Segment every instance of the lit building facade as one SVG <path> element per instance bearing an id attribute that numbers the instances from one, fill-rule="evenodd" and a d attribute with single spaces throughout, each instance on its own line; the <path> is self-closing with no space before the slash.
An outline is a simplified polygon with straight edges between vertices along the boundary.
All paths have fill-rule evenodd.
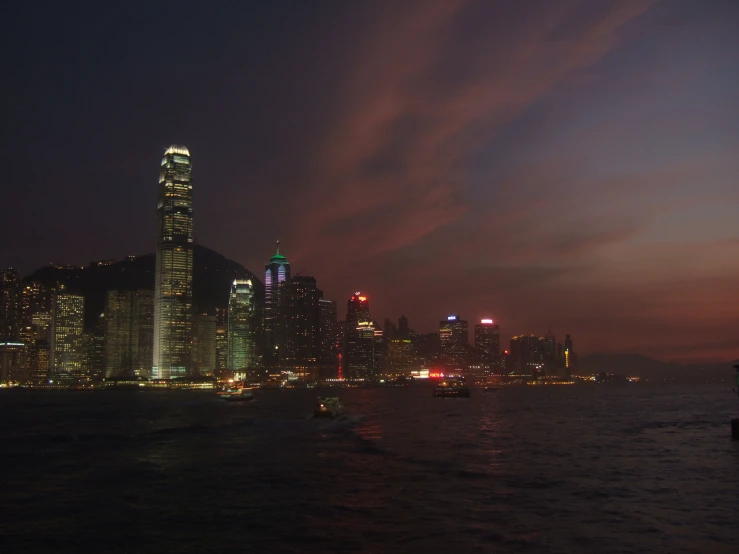
<path id="1" fill-rule="evenodd" d="M 62 285 L 53 298 L 50 325 L 50 342 L 49 355 L 50 377 L 53 381 L 58 378 L 78 378 L 83 377 L 83 364 L 84 354 L 82 340 L 84 325 L 84 296 L 64 292 L 64 288 Z"/>
<path id="2" fill-rule="evenodd" d="M 105 378 L 122 377 L 132 378 L 136 376 L 149 377 L 152 364 L 153 356 L 154 296 L 152 290 L 123 291 L 113 290 L 107 291 L 103 322 L 104 330 L 103 366 Z"/>
<path id="3" fill-rule="evenodd" d="M 210 376 L 215 375 L 217 368 L 217 317 L 206 313 L 195 316 L 193 324 L 193 374 L 201 376 Z"/>
<path id="4" fill-rule="evenodd" d="M 534 335 L 519 335 L 511 338 L 510 343 L 507 372 L 512 374 L 535 377 L 539 376 L 543 367 L 542 343 L 542 339 Z"/>
<path id="5" fill-rule="evenodd" d="M 450 369 L 465 369 L 469 362 L 469 354 L 468 349 L 469 345 L 468 328 L 468 324 L 466 320 L 462 320 L 458 315 L 449 315 L 446 320 L 440 321 L 439 336 L 441 347 L 442 363 Z"/>
<path id="6" fill-rule="evenodd" d="M 264 349 L 263 356 L 264 364 L 268 367 L 274 367 L 278 362 L 276 327 L 279 307 L 279 284 L 290 277 L 290 265 L 285 256 L 279 252 L 281 242 L 277 241 L 276 253 L 271 257 L 269 262 L 265 267 L 265 278 L 264 285 L 265 295 L 263 325 L 263 335 Z"/>
<path id="7" fill-rule="evenodd" d="M 414 360 L 413 349 L 410 339 L 391 339 L 388 344 L 387 367 L 387 374 L 392 377 L 398 377 L 410 375 Z"/>
<path id="8" fill-rule="evenodd" d="M 158 217 L 158 239 L 156 255 L 155 280 L 153 360 L 152 374 L 153 378 L 166 379 L 187 374 L 191 356 L 191 336 L 193 301 L 192 283 L 193 271 L 193 193 L 191 160 L 189 151 L 186 147 L 173 145 L 167 149 L 161 163 L 159 182 Z"/>
<path id="9" fill-rule="evenodd" d="M 321 352 L 320 359 L 323 364 L 335 364 L 338 348 L 337 344 L 339 340 L 337 302 L 330 300 L 321 298 L 319 301 L 319 329 L 321 344 Z"/>
<path id="10" fill-rule="evenodd" d="M 22 291 L 20 275 L 16 270 L 9 268 L 0 275 L 0 341 L 10 341 L 17 342 L 20 332 L 20 328 L 22 324 Z"/>
<path id="11" fill-rule="evenodd" d="M 296 276 L 279 283 L 279 302 L 276 334 L 278 341 L 280 366 L 302 377 L 316 376 L 321 354 L 320 313 L 320 303 L 323 293 L 317 287 L 315 278 L 308 276 Z"/>
<path id="12" fill-rule="evenodd" d="M 371 321 L 360 321 L 352 332 L 347 331 L 346 348 L 346 354 L 344 358 L 345 368 L 344 377 L 350 379 L 376 380 L 380 376 L 376 366 L 375 349 L 375 329 Z"/>
<path id="13" fill-rule="evenodd" d="M 477 363 L 490 368 L 498 367 L 500 355 L 500 336 L 499 325 L 489 318 L 484 318 L 474 327 L 474 346 Z"/>
<path id="14" fill-rule="evenodd" d="M 254 320 L 255 314 L 254 289 L 251 280 L 237 280 L 232 283 L 229 300 L 227 345 L 228 349 L 227 366 L 229 370 L 243 374 L 253 367 L 255 347 L 254 342 Z"/>

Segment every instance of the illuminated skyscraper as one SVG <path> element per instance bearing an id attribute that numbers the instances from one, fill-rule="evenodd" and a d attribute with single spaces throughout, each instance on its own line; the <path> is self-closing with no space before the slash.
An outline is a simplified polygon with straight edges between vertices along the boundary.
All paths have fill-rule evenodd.
<path id="1" fill-rule="evenodd" d="M 410 339 L 393 339 L 389 341 L 388 350 L 388 364 L 387 372 L 389 376 L 395 377 L 408 376 L 411 370 L 413 362 L 413 348 Z"/>
<path id="2" fill-rule="evenodd" d="M 356 329 L 360 321 L 371 321 L 369 302 L 368 297 L 360 292 L 357 292 L 348 300 L 346 322 L 346 327 L 348 331 Z"/>
<path id="3" fill-rule="evenodd" d="M 321 361 L 324 363 L 335 363 L 336 354 L 338 353 L 337 346 L 338 337 L 339 339 L 337 316 L 337 305 L 335 301 L 320 298 L 319 303 L 320 329 L 321 345 Z"/>
<path id="4" fill-rule="evenodd" d="M 279 358 L 281 367 L 301 376 L 316 376 L 321 353 L 320 326 L 320 300 L 323 294 L 317 287 L 315 278 L 307 276 L 296 276 L 279 283 L 279 306 L 276 332 L 279 348 Z"/>
<path id="5" fill-rule="evenodd" d="M 193 259 L 193 203 L 192 172 L 190 154 L 186 147 L 173 145 L 167 149 L 161 163 L 159 182 L 158 217 L 158 238 L 155 275 L 153 377 L 164 379 L 186 375 L 190 362 L 193 300 L 192 293 Z"/>
<path id="6" fill-rule="evenodd" d="M 507 371 L 510 373 L 535 377 L 539 375 L 543 365 L 543 356 L 542 339 L 534 335 L 520 335 L 511 338 L 510 345 Z"/>
<path id="7" fill-rule="evenodd" d="M 84 355 L 82 341 L 84 322 L 84 296 L 64 292 L 63 285 L 55 295 L 52 303 L 49 362 L 51 378 L 56 379 L 60 377 L 83 377 L 83 359 Z"/>
<path id="8" fill-rule="evenodd" d="M 468 323 L 457 315 L 449 315 L 446 320 L 440 322 L 439 335 L 441 345 L 442 361 L 446 365 L 451 369 L 464 369 L 468 362 L 468 348 L 469 344 L 468 331 Z"/>
<path id="9" fill-rule="evenodd" d="M 153 313 L 153 292 L 149 290 L 125 291 L 111 290 L 106 293 L 104 324 L 104 341 L 103 358 L 104 374 L 105 378 L 142 376 L 148 378 L 152 363 Z"/>
<path id="10" fill-rule="evenodd" d="M 194 374 L 202 376 L 211 376 L 215 374 L 217 367 L 217 316 L 206 314 L 195 315 L 193 327 L 193 370 Z"/>
<path id="11" fill-rule="evenodd" d="M 499 358 L 500 351 L 499 330 L 499 325 L 494 323 L 493 319 L 482 319 L 479 324 L 476 324 L 474 329 L 475 337 L 474 345 L 477 362 L 485 366 L 492 367 L 497 365 Z"/>
<path id="12" fill-rule="evenodd" d="M 227 365 L 229 370 L 244 374 L 254 365 L 254 323 L 255 314 L 254 291 L 251 280 L 234 280 L 232 286 L 229 300 L 227 345 L 228 351 Z"/>
<path id="13" fill-rule="evenodd" d="M 369 310 L 369 299 L 360 292 L 356 292 L 349 300 L 347 306 L 347 313 L 345 325 L 345 343 L 343 360 L 344 368 L 344 377 L 352 379 L 372 379 L 377 376 L 375 354 L 375 331 Z"/>
<path id="14" fill-rule="evenodd" d="M 543 339 L 542 346 L 542 351 L 543 365 L 547 375 L 554 375 L 557 367 L 557 359 L 556 338 L 554 334 L 549 330 Z"/>
<path id="15" fill-rule="evenodd" d="M 22 323 L 22 291 L 20 275 L 16 270 L 9 268 L 0 275 L 0 340 L 17 341 Z"/>
<path id="16" fill-rule="evenodd" d="M 265 279 L 264 283 L 265 289 L 264 318 L 263 330 L 264 350 L 264 361 L 266 366 L 270 367 L 276 365 L 278 358 L 275 349 L 277 345 L 277 338 L 275 334 L 276 319 L 278 315 L 279 301 L 279 284 L 285 280 L 290 278 L 290 265 L 285 256 L 280 254 L 279 250 L 280 242 L 277 241 L 276 253 L 271 257 L 269 262 L 265 267 Z"/>

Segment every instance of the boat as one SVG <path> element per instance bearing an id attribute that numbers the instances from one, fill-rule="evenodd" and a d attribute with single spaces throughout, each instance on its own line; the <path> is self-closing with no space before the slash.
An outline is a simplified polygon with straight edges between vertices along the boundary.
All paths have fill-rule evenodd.
<path id="1" fill-rule="evenodd" d="M 469 389 L 465 383 L 459 379 L 447 378 L 442 380 L 434 390 L 433 397 L 460 397 L 467 398 L 471 395 Z"/>
<path id="2" fill-rule="evenodd" d="M 343 413 L 343 408 L 338 397 L 318 397 L 314 411 L 314 418 L 322 417 L 335 418 Z"/>
<path id="3" fill-rule="evenodd" d="M 240 401 L 242 402 L 255 400 L 250 388 L 232 388 L 230 389 L 226 389 L 218 392 L 218 398 L 228 401 L 233 402 Z"/>

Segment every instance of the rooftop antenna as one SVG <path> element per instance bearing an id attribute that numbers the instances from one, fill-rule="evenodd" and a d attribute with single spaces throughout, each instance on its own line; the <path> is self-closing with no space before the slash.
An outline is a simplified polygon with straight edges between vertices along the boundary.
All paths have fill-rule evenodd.
<path id="1" fill-rule="evenodd" d="M 279 238 L 276 242 L 276 253 L 279 254 L 280 242 Z"/>

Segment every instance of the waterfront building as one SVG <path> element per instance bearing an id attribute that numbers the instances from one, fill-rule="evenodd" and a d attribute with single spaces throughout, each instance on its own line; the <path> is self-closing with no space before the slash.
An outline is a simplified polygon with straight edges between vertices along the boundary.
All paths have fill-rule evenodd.
<path id="1" fill-rule="evenodd" d="M 345 368 L 345 372 L 344 377 L 352 379 L 376 380 L 378 376 L 375 355 L 375 330 L 372 321 L 359 321 L 354 330 L 347 330 L 346 347 L 346 353 L 344 358 Z"/>
<path id="2" fill-rule="evenodd" d="M 0 341 L 18 342 L 22 320 L 22 292 L 21 279 L 18 271 L 8 267 L 0 276 Z"/>
<path id="3" fill-rule="evenodd" d="M 308 276 L 296 276 L 279 283 L 279 301 L 276 334 L 279 348 L 278 357 L 282 369 L 302 377 L 317 376 L 321 353 L 320 316 L 320 303 L 323 293 L 317 287 L 315 278 Z"/>
<path id="4" fill-rule="evenodd" d="M 254 290 L 251 280 L 238 280 L 233 280 L 229 300 L 227 345 L 228 349 L 227 366 L 229 370 L 245 375 L 249 369 L 253 367 L 255 350 L 254 337 L 254 325 L 255 313 Z"/>
<path id="5" fill-rule="evenodd" d="M 195 316 L 193 323 L 193 374 L 200 376 L 210 376 L 215 375 L 217 367 L 217 316 L 205 313 Z"/>
<path id="6" fill-rule="evenodd" d="M 277 241 L 276 252 L 265 266 L 265 276 L 264 287 L 265 293 L 262 331 L 263 335 L 263 360 L 266 367 L 275 367 L 278 362 L 276 327 L 279 307 L 279 284 L 290 278 L 290 265 L 285 256 L 280 253 L 280 241 Z"/>
<path id="7" fill-rule="evenodd" d="M 337 320 L 337 302 L 321 298 L 319 301 L 319 330 L 321 346 L 319 376 L 322 378 L 336 378 L 337 374 L 337 356 L 340 350 L 339 340 L 339 324 Z"/>
<path id="8" fill-rule="evenodd" d="M 412 343 L 410 339 L 404 339 L 391 339 L 388 344 L 387 367 L 387 375 L 394 378 L 410 375 L 414 360 Z"/>
<path id="9" fill-rule="evenodd" d="M 191 356 L 191 336 L 193 301 L 192 283 L 193 273 L 193 190 L 190 152 L 186 147 L 174 145 L 166 149 L 161 165 L 159 181 L 158 216 L 158 236 L 155 273 L 153 361 L 152 376 L 158 380 L 187 375 Z"/>
<path id="10" fill-rule="evenodd" d="M 62 285 L 53 297 L 50 325 L 50 343 L 49 356 L 50 378 L 55 379 L 79 378 L 84 377 L 83 366 L 83 351 L 82 336 L 84 329 L 84 296 L 68 293 Z"/>
<path id="11" fill-rule="evenodd" d="M 474 345 L 476 361 L 480 365 L 491 369 L 496 368 L 499 362 L 500 354 L 499 325 L 489 318 L 482 318 L 480 323 L 475 325 L 474 332 Z"/>
<path id="12" fill-rule="evenodd" d="M 519 335 L 511 338 L 510 343 L 507 372 L 512 374 L 536 377 L 540 375 L 543 366 L 542 345 L 541 347 L 542 339 L 534 335 Z"/>
<path id="13" fill-rule="evenodd" d="M 134 291 L 109 290 L 106 294 L 105 310 L 103 319 L 104 331 L 103 365 L 105 378 L 124 377 L 149 376 L 153 359 L 154 295 L 151 290 L 142 289 Z"/>
<path id="14" fill-rule="evenodd" d="M 468 348 L 469 344 L 468 329 L 468 324 L 466 320 L 462 320 L 458 315 L 449 315 L 446 320 L 440 321 L 439 335 L 441 347 L 442 363 L 450 369 L 465 369 L 469 362 Z"/>

